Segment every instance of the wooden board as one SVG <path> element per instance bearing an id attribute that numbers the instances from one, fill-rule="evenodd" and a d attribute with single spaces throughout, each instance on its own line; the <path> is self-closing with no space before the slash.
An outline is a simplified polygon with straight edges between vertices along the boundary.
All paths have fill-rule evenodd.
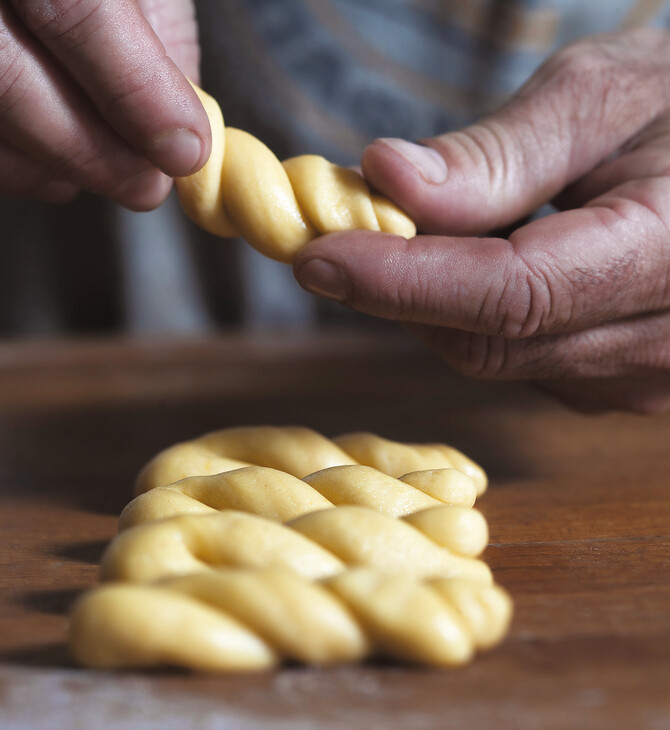
<path id="1" fill-rule="evenodd" d="M 424 730 L 446 727 L 530 729 L 670 728 L 670 416 L 585 416 L 569 412 L 524 386 L 471 382 L 449 374 L 437 359 L 400 336 L 343 333 L 317 336 L 228 337 L 190 342 L 97 342 L 5 344 L 0 351 L 0 728 L 261 728 L 396 728 Z M 73 666 L 64 648 L 67 609 L 78 592 L 96 582 L 96 566 L 140 466 L 160 448 L 212 429 L 251 423 L 302 423 L 330 435 L 365 428 L 400 440 L 452 442 L 486 467 L 493 484 L 478 504 L 490 522 L 491 544 L 484 556 L 516 602 L 515 619 L 507 642 L 464 669 L 441 672 L 388 663 L 323 670 L 294 666 L 261 675 L 195 676 L 180 672 L 93 672 Z"/>

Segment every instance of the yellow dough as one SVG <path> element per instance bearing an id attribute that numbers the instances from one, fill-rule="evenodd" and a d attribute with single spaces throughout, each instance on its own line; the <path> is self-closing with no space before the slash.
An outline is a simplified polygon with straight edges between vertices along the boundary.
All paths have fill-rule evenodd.
<path id="1" fill-rule="evenodd" d="M 455 666 L 469 661 L 477 650 L 489 648 L 503 639 L 512 616 L 512 603 L 480 557 L 488 541 L 488 525 L 473 504 L 488 482 L 482 469 L 458 451 L 442 444 L 401 444 L 367 433 L 348 434 L 331 440 L 305 427 L 238 427 L 214 432 L 163 450 L 142 469 L 136 483 L 136 496 L 121 513 L 120 532 L 104 553 L 99 574 L 104 585 L 83 595 L 70 617 L 70 648 L 77 661 L 92 667 L 155 666 L 165 664 L 210 671 L 249 671 L 272 667 L 286 659 L 326 665 L 380 655 L 437 666 Z"/>
<path id="2" fill-rule="evenodd" d="M 446 506 L 430 508 L 423 524 L 419 513 L 400 520 L 365 507 L 343 506 L 306 514 L 284 525 L 258 516 L 232 510 L 205 515 L 183 515 L 128 528 L 114 539 L 102 557 L 101 580 L 152 581 L 173 575 L 207 571 L 226 566 L 257 568 L 268 566 L 287 568 L 312 579 L 334 575 L 349 566 L 371 566 L 388 573 L 406 573 L 421 577 L 462 576 L 491 583 L 491 575 L 487 564 L 474 558 L 484 550 L 488 534 L 487 525 L 480 513 L 470 510 L 471 519 L 459 522 L 463 509 Z M 450 513 L 457 510 L 456 520 Z"/>
<path id="3" fill-rule="evenodd" d="M 471 508 L 475 501 L 476 487 L 470 478 L 453 468 L 414 472 L 396 479 L 370 467 L 359 465 L 347 465 L 326 468 L 300 479 L 277 469 L 258 466 L 243 467 L 218 474 L 184 478 L 172 484 L 156 487 L 140 494 L 127 505 L 121 514 L 119 523 L 120 529 L 150 521 L 182 514 L 206 514 L 225 509 L 233 509 L 248 512 L 279 521 L 286 521 L 306 513 L 343 504 L 366 506 L 396 517 L 441 504 Z"/>
<path id="4" fill-rule="evenodd" d="M 69 643 L 74 657 L 84 665 L 106 668 L 168 664 L 209 671 L 246 671 L 274 667 L 283 657 L 320 665 L 358 661 L 369 656 L 381 655 L 438 666 L 455 666 L 470 661 L 476 649 L 487 649 L 502 639 L 507 630 L 513 609 L 507 593 L 498 586 L 457 579 L 418 580 L 408 575 L 390 576 L 369 568 L 356 568 L 316 583 L 285 569 L 270 568 L 257 571 L 230 569 L 169 579 L 152 585 L 112 584 L 88 592 L 75 606 L 71 619 Z"/>
<path id="5" fill-rule="evenodd" d="M 487 477 L 481 467 L 453 447 L 441 444 L 402 444 L 365 432 L 342 435 L 331 440 L 308 428 L 258 426 L 231 428 L 212 432 L 195 439 L 177 444 L 161 452 L 142 469 L 136 482 L 135 493 L 139 494 L 159 486 L 164 486 L 194 475 L 211 475 L 250 465 L 274 468 L 301 479 L 308 475 L 329 467 L 358 464 L 371 467 L 387 475 L 400 478 L 412 472 L 454 468 L 474 481 L 476 495 L 481 495 L 487 488 Z M 415 488 L 430 490 L 430 476 L 416 477 Z"/>
<path id="6" fill-rule="evenodd" d="M 176 179 L 176 186 L 183 209 L 194 222 L 211 233 L 222 237 L 243 236 L 249 243 L 266 256 L 282 262 L 290 263 L 299 249 L 316 236 L 329 232 L 354 229 L 383 231 L 409 237 L 415 235 L 416 229 L 412 221 L 390 201 L 372 193 L 361 176 L 352 170 L 337 166 L 318 156 L 304 155 L 281 162 L 261 141 L 242 130 L 226 127 L 219 104 L 201 89 L 194 87 L 208 116 L 212 133 L 212 150 L 209 159 L 202 169 L 192 176 Z"/>

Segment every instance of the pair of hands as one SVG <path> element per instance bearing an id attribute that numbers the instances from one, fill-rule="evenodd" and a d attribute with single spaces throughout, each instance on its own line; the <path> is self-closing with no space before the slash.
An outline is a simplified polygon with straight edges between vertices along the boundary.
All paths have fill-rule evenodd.
<path id="1" fill-rule="evenodd" d="M 642 30 L 620 35 L 586 39 L 552 57 L 504 108 L 467 129 L 428 140 L 421 147 L 401 140 L 376 140 L 363 155 L 363 171 L 371 184 L 408 211 L 424 234 L 410 241 L 372 232 L 335 233 L 308 244 L 293 264 L 297 279 L 306 289 L 374 315 L 397 320 L 436 350 L 455 369 L 478 377 L 532 380 L 582 408 L 616 407 L 648 412 L 669 408 L 670 404 L 670 32 Z M 196 27 L 191 0 L 0 0 L 0 194 L 23 195 L 54 201 L 67 201 L 82 188 L 108 197 L 133 210 L 148 210 L 160 204 L 169 192 L 172 176 L 188 175 L 208 158 L 210 141 L 207 118 L 185 77 L 197 80 L 198 52 Z M 509 226 L 551 200 L 563 211 L 518 227 L 507 238 L 483 237 L 490 231 Z"/>

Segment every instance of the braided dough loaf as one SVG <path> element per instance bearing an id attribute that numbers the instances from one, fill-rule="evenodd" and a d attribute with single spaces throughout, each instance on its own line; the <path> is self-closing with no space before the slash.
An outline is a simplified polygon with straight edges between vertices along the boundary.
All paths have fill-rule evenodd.
<path id="1" fill-rule="evenodd" d="M 493 581 L 489 567 L 478 558 L 488 542 L 487 522 L 473 506 L 476 496 L 486 488 L 485 472 L 461 453 L 444 445 L 403 445 L 369 434 L 350 434 L 331 440 L 305 428 L 247 427 L 214 432 L 163 451 L 142 470 L 136 484 L 137 496 L 121 514 L 121 531 L 102 556 L 101 579 L 110 583 L 84 596 L 71 613 L 70 643 L 74 657 L 86 665 L 103 667 L 148 666 L 164 663 L 209 670 L 241 670 L 266 668 L 287 657 L 321 665 L 381 654 L 442 666 L 465 663 L 477 649 L 490 647 L 504 636 L 511 617 L 511 600 Z"/>
<path id="2" fill-rule="evenodd" d="M 282 262 L 290 263 L 299 249 L 316 236 L 329 232 L 353 229 L 379 230 L 408 237 L 415 235 L 416 227 L 403 212 L 387 199 L 371 193 L 363 178 L 352 170 L 337 166 L 318 156 L 306 155 L 287 160 L 282 164 L 262 142 L 244 131 L 225 126 L 220 107 L 214 99 L 199 88 L 195 88 L 209 118 L 212 135 L 212 149 L 209 159 L 203 168 L 192 176 L 176 179 L 176 186 L 183 209 L 194 222 L 211 233 L 224 237 L 243 236 L 249 243 L 266 256 Z"/>

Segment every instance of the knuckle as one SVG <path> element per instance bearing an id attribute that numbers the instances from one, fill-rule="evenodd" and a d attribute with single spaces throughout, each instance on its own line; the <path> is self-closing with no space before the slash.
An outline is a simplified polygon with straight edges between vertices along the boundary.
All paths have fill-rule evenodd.
<path id="1" fill-rule="evenodd" d="M 589 37 L 563 47 L 549 60 L 547 66 L 553 71 L 556 76 L 564 76 L 575 82 L 591 78 L 596 74 L 606 71 L 613 65 L 613 54 L 607 52 L 605 44 Z"/>
<path id="2" fill-rule="evenodd" d="M 495 334 L 506 339 L 517 340 L 537 336 L 558 323 L 569 321 L 572 310 L 572 303 L 568 295 L 559 296 L 557 284 L 558 276 L 546 265 L 530 265 L 517 258 L 516 264 L 511 272 L 501 278 L 502 288 L 497 283 L 490 288 L 483 300 L 476 319 L 476 326 L 482 330 Z"/>
<path id="3" fill-rule="evenodd" d="M 533 83 L 529 87 L 543 96 L 547 105 L 554 108 L 558 119 L 562 119 L 568 133 L 576 136 L 585 124 L 605 129 L 612 119 L 618 119 L 631 135 L 640 128 L 640 113 L 647 119 L 654 119 L 667 104 L 667 75 L 667 51 L 650 55 L 641 44 L 629 44 L 621 36 L 592 36 L 564 47 L 548 60 L 540 74 L 543 84 L 538 90 Z M 565 113 L 566 99 L 570 100 L 569 114 Z M 653 38 L 648 41 L 653 44 Z"/>

